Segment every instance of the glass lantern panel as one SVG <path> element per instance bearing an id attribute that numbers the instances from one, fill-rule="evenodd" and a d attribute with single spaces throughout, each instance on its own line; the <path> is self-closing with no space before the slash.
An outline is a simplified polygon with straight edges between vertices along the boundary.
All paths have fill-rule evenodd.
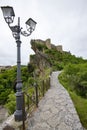
<path id="1" fill-rule="evenodd" d="M 5 6 L 1 7 L 3 14 L 4 17 L 15 16 L 14 11 L 12 7 L 7 6 L 3 7 Z"/>
<path id="2" fill-rule="evenodd" d="M 33 28 L 35 28 L 36 24 L 36 23 L 33 19 L 29 18 L 26 22 L 26 24 Z"/>

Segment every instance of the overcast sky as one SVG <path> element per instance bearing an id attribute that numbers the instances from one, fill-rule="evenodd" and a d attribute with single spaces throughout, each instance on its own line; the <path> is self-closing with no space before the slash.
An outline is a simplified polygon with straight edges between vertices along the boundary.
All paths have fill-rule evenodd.
<path id="1" fill-rule="evenodd" d="M 21 42 L 22 40 L 21 49 L 21 64 L 27 64 L 29 61 L 29 55 L 33 53 L 32 48 L 31 50 L 30 40 L 33 39 L 38 39 L 45 40 L 49 38 L 51 39 L 51 43 L 57 45 L 61 45 L 63 46 L 63 50 L 68 51 L 77 56 L 87 59 L 87 0 L 0 0 L 0 6 L 6 6 L 8 5 L 13 7 L 14 9 L 15 14 L 14 25 L 17 23 L 17 18 L 20 17 L 21 19 L 21 27 L 23 27 L 25 31 L 25 23 L 28 18 L 30 18 L 34 19 L 37 23 L 36 29 L 35 30 L 29 37 L 25 37 L 21 36 Z M 5 22 L 3 18 L 3 15 L 1 9 L 0 12 L 0 65 L 15 65 L 16 63 L 16 44 L 11 32 L 9 28 Z"/>

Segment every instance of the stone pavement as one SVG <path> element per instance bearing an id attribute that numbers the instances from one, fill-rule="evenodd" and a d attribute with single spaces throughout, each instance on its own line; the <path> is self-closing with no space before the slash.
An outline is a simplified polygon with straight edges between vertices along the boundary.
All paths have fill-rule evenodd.
<path id="1" fill-rule="evenodd" d="M 39 106 L 35 112 L 34 112 L 32 116 L 29 120 L 28 125 L 28 129 L 26 130 L 84 130 L 81 124 L 78 116 L 71 99 L 69 95 L 63 86 L 59 83 L 57 76 L 58 76 L 59 72 L 53 72 L 51 76 L 51 87 L 47 92 L 41 101 L 40 100 Z"/>

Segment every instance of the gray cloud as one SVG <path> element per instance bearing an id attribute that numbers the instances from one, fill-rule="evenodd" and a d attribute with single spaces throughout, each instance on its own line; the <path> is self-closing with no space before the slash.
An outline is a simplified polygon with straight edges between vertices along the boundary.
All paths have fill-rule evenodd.
<path id="1" fill-rule="evenodd" d="M 1 3 L 1 5 L 10 5 L 14 7 L 15 12 L 16 16 L 14 24 L 15 23 L 16 25 L 17 21 L 17 17 L 20 16 L 21 18 L 21 25 L 25 28 L 24 22 L 30 17 L 37 21 L 37 25 L 35 30 L 29 38 L 26 38 L 22 37 L 22 64 L 27 64 L 29 59 L 29 54 L 33 53 L 30 48 L 30 39 L 36 39 L 36 38 L 44 40 L 47 38 L 51 38 L 52 43 L 57 45 L 60 44 L 63 46 L 64 50 L 70 51 L 77 56 L 81 56 L 85 58 L 87 58 L 87 33 L 87 0 L 45 0 L 47 1 L 41 0 L 25 0 L 27 1 L 21 0 L 14 0 L 16 1 L 8 0 L 10 1 L 5 0 L 4 1 L 0 1 Z M 0 13 L 1 20 L 0 23 L 1 27 L 0 36 L 0 64 L 15 64 L 16 60 L 15 58 L 16 56 L 16 49 L 15 40 L 14 40 L 10 31 L 8 27 L 4 21 L 1 10 Z"/>

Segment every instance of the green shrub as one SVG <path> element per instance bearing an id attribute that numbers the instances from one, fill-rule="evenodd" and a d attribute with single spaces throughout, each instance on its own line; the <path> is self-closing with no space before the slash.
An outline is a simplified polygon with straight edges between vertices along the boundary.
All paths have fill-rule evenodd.
<path id="1" fill-rule="evenodd" d="M 11 94 L 9 94 L 7 102 L 5 105 L 5 106 L 8 110 L 9 115 L 13 114 L 16 109 L 16 98 L 14 92 L 12 90 Z"/>
<path id="2" fill-rule="evenodd" d="M 65 66 L 64 70 L 64 74 L 63 75 L 65 79 L 67 79 L 68 82 L 72 91 L 72 88 L 74 90 L 78 93 L 76 94 L 80 94 L 79 95 L 84 97 L 87 98 L 87 63 L 83 63 L 85 64 L 69 64 L 66 66 Z"/>

